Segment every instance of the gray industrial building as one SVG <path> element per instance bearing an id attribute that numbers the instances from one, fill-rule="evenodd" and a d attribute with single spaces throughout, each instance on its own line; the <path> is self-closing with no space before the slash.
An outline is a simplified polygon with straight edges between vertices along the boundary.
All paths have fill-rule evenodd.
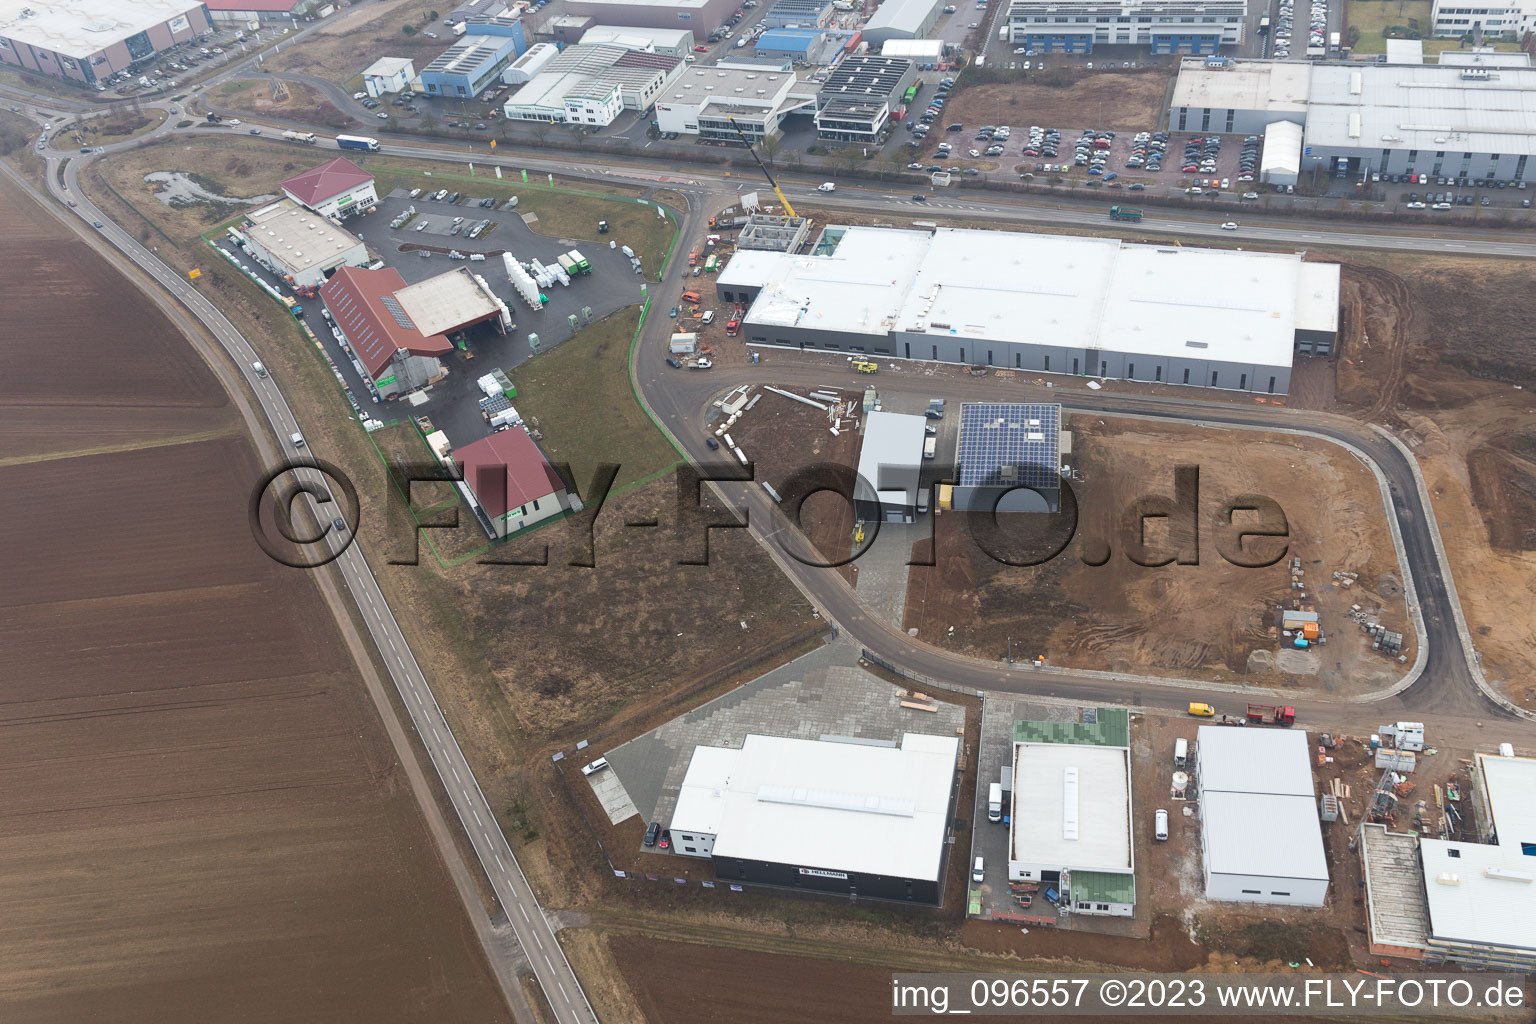
<path id="1" fill-rule="evenodd" d="M 912 523 L 920 511 L 920 481 L 923 459 L 926 420 L 924 416 L 875 411 L 865 413 L 854 503 L 856 517 L 867 522 Z"/>
<path id="2" fill-rule="evenodd" d="M 724 23 L 737 8 L 739 0 L 565 0 L 566 17 L 589 17 L 595 25 L 632 26 L 650 28 L 688 28 L 697 37 L 703 37 Z"/>
<path id="3" fill-rule="evenodd" d="M 1373 173 L 1418 173 L 1471 180 L 1527 181 L 1529 159 L 1536 151 L 1536 67 L 1470 63 L 1418 64 L 1307 63 L 1282 61 L 1228 61 L 1216 66 L 1190 59 L 1182 62 L 1170 107 L 1171 130 L 1259 135 L 1272 122 L 1290 121 L 1304 126 L 1297 162 L 1299 174 L 1320 171 L 1354 179 Z"/>
<path id="4" fill-rule="evenodd" d="M 945 5 L 945 0 L 885 0 L 862 29 L 864 38 L 876 50 L 882 44 L 893 39 L 915 39 L 925 37 L 937 22 Z"/>
<path id="5" fill-rule="evenodd" d="M 814 118 L 820 138 L 836 141 L 874 142 L 890 122 L 891 114 L 901 103 L 903 94 L 916 77 L 916 65 L 910 60 L 863 54 L 847 57 L 828 76 L 817 95 L 817 109 Z"/>
<path id="6" fill-rule="evenodd" d="M 763 16 L 761 24 L 768 29 L 789 27 L 810 28 L 825 28 L 831 23 L 833 11 L 832 0 L 778 0 Z"/>
<path id="7" fill-rule="evenodd" d="M 1288 392 L 1293 355 L 1302 345 L 1310 352 L 1331 352 L 1339 318 L 1339 265 L 1304 261 L 1301 255 L 1126 243 L 1113 239 L 957 229 L 912 230 L 829 225 L 808 255 L 738 251 L 715 281 L 721 301 L 749 304 L 740 332 L 749 345 L 809 349 L 1277 394 Z"/>

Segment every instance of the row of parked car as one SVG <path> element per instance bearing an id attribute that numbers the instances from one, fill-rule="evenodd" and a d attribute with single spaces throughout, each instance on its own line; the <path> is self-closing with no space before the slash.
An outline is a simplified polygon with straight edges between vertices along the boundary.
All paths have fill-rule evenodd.
<path id="1" fill-rule="evenodd" d="M 1372 182 L 1432 185 L 1446 187 L 1499 189 L 1512 188 L 1519 190 L 1527 190 L 1527 183 L 1523 181 L 1506 182 L 1498 179 L 1475 179 L 1464 176 L 1439 176 L 1411 172 L 1402 174 L 1392 174 L 1372 173 Z"/>
<path id="2" fill-rule="evenodd" d="M 1273 47 L 1271 56 L 1282 58 L 1289 56 L 1294 26 L 1294 0 L 1279 0 Z M 1309 30 L 1309 40 L 1312 47 L 1326 46 L 1327 6 L 1326 0 L 1312 0 Z"/>

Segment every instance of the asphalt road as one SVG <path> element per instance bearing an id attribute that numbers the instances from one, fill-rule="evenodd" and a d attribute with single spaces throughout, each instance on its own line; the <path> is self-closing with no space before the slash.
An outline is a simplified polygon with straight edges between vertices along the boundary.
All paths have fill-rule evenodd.
<path id="1" fill-rule="evenodd" d="M 450 798 L 460 823 L 560 1024 L 596 1021 L 596 1016 L 501 829 L 369 567 L 359 544 L 349 543 L 350 535 L 325 526 L 324 542 L 332 551 L 345 547 L 333 562 L 352 598 Z M 302 429 L 272 376 L 260 377 L 250 367 L 260 357 L 230 321 L 197 290 L 91 204 L 77 187 L 79 159 L 64 168 L 64 184 L 59 183 L 58 158 L 50 152 L 48 189 L 55 200 L 78 204 L 72 210 L 87 224 L 102 222 L 102 237 L 185 306 L 202 323 L 238 365 L 285 453 L 298 456 L 287 439 Z M 324 509 L 309 499 L 318 524 L 329 524 L 340 511 L 334 498 Z M 309 473 L 299 478 L 313 480 L 330 495 L 323 480 Z M 498 952 L 488 946 L 487 954 L 494 959 Z"/>

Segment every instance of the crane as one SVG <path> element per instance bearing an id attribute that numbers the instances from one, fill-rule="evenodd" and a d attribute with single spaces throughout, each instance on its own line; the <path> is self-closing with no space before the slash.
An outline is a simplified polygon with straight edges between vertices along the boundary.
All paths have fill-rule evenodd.
<path id="1" fill-rule="evenodd" d="M 736 123 L 733 117 L 728 117 L 730 124 L 745 144 L 769 182 L 787 215 L 791 217 L 796 217 L 795 211 L 764 163 L 757 155 L 753 147 L 745 134 Z"/>

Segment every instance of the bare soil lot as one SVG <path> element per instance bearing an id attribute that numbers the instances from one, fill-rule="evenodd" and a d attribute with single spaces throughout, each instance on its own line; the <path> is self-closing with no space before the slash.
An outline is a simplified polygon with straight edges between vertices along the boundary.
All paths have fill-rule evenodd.
<path id="1" fill-rule="evenodd" d="M 970 542 L 961 515 L 947 514 L 937 520 L 938 566 L 911 569 L 906 625 L 924 639 L 983 658 L 1005 658 L 1011 635 L 1016 660 L 1041 656 L 1056 666 L 1142 671 L 1234 682 L 1242 678 L 1268 685 L 1297 685 L 1344 693 L 1376 689 L 1399 677 L 1403 667 L 1369 652 L 1363 633 L 1346 617 L 1351 604 L 1384 607 L 1383 621 L 1407 627 L 1396 561 L 1375 478 L 1344 450 L 1318 441 L 1242 431 L 1216 432 L 1143 421 L 1072 416 L 1073 465 L 1084 479 L 1075 483 L 1078 534 L 1060 555 L 1034 567 L 1003 565 Z M 1131 561 L 1118 525 L 1136 500 L 1149 495 L 1172 496 L 1176 465 L 1200 467 L 1199 563 L 1147 567 Z M 1289 522 L 1287 557 L 1267 568 L 1243 568 L 1231 564 L 1216 551 L 1221 506 L 1230 498 L 1251 493 L 1274 495 Z M 1275 653 L 1284 645 L 1274 626 L 1274 609 L 1302 593 L 1292 588 L 1289 561 L 1295 555 L 1304 562 L 1307 602 L 1316 604 L 1331 642 L 1311 655 L 1288 651 L 1277 668 Z M 1042 517 L 1029 549 L 1008 547 L 1005 554 L 1042 556 L 1064 541 L 1058 517 Z M 1157 553 L 1173 554 L 1189 541 L 1187 534 L 1153 526 L 1146 535 Z M 1111 560 L 1097 567 L 1083 562 L 1105 537 L 1112 538 Z M 1360 581 L 1348 590 L 1332 586 L 1333 570 L 1357 571 Z M 1251 550 L 1274 557 L 1279 541 L 1256 539 Z"/>
<path id="2" fill-rule="evenodd" d="M 402 3 L 377 6 L 334 14 L 325 28 L 267 58 L 265 64 L 273 70 L 302 72 L 344 83 L 361 74 L 378 53 L 413 58 L 417 68 L 423 68 L 453 40 L 439 20 L 426 18 L 434 10 L 446 13 L 450 8 L 430 0 L 406 0 Z M 422 31 L 407 36 L 401 29 L 408 24 Z M 426 38 L 424 31 L 436 32 L 440 38 Z"/>
<path id="3" fill-rule="evenodd" d="M 106 1018 L 122 1022 L 510 1020 L 504 1004 L 371 704 L 311 581 L 268 560 L 250 540 L 244 505 L 260 467 L 215 379 L 137 293 L 23 195 L 0 190 L 0 228 L 11 247 L 0 267 L 0 288 L 15 299 L 38 287 L 33 264 L 61 268 L 63 318 L 11 316 L 0 330 L 0 355 L 14 380 L 39 374 L 47 402 L 77 401 L 69 427 L 90 438 L 117 436 L 113 451 L 17 461 L 0 468 L 10 514 L 0 551 L 9 584 L 0 595 L 0 627 L 7 639 L 7 701 L 1 711 L 0 784 L 7 796 L 0 864 L 0 1018 L 46 1024 Z M 54 407 L 11 390 L 3 400 L 5 421 L 25 438 L 60 424 Z M 211 439 L 172 437 L 194 413 Z M 61 352 L 80 370 L 66 395 Z M 151 426 L 159 408 L 168 421 L 157 437 Z M 133 344 L 142 369 L 128 365 Z"/>
<path id="4" fill-rule="evenodd" d="M 1345 328 L 1336 360 L 1334 406 L 1395 427 L 1421 460 L 1463 605 L 1487 676 L 1522 706 L 1536 708 L 1536 689 L 1528 683 L 1536 669 L 1536 618 L 1531 599 L 1536 590 L 1536 415 L 1536 352 L 1528 343 L 1536 329 L 1536 310 L 1507 298 L 1529 289 L 1529 267 L 1516 261 L 1438 257 L 1352 257 L 1345 272 Z"/>
<path id="5" fill-rule="evenodd" d="M 943 123 L 963 122 L 972 133 L 983 124 L 1009 124 L 1017 132 L 1032 124 L 1043 126 L 1078 126 L 1121 131 L 1153 130 L 1161 121 L 1170 74 L 1170 68 L 1154 68 L 1134 72 L 1082 73 L 1073 81 L 1069 74 L 1045 79 L 1066 83 L 1058 87 L 1042 83 L 1039 79 L 1017 82 L 976 85 L 962 89 L 945 107 L 936 124 L 941 136 Z M 1070 145 L 1064 152 L 1070 158 Z M 966 133 L 955 133 L 968 140 Z"/>

